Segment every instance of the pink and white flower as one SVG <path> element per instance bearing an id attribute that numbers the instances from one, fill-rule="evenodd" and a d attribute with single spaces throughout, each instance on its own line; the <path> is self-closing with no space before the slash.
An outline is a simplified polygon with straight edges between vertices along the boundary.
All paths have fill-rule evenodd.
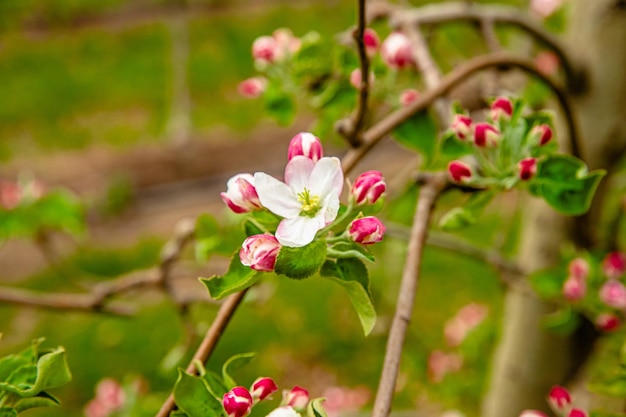
<path id="1" fill-rule="evenodd" d="M 386 229 L 383 223 L 377 218 L 373 216 L 368 216 L 353 220 L 349 227 L 348 232 L 351 238 L 356 242 L 362 244 L 371 244 L 380 242 L 383 238 Z"/>
<path id="2" fill-rule="evenodd" d="M 293 407 L 289 406 L 282 406 L 275 409 L 269 413 L 266 417 L 301 417 L 301 416 Z"/>
<path id="3" fill-rule="evenodd" d="M 584 410 L 577 408 L 573 408 L 569 413 L 567 416 L 568 417 L 588 417 L 589 414 Z"/>
<path id="4" fill-rule="evenodd" d="M 381 46 L 381 55 L 384 62 L 392 69 L 402 69 L 413 66 L 415 64 L 412 53 L 410 40 L 403 32 L 392 32 L 384 41 Z"/>
<path id="5" fill-rule="evenodd" d="M 239 252 L 240 260 L 243 265 L 248 266 L 253 270 L 265 272 L 273 272 L 277 257 L 281 247 L 279 242 L 274 236 L 267 234 L 251 235 L 245 239 Z"/>
<path id="6" fill-rule="evenodd" d="M 437 383 L 441 382 L 447 374 L 458 371 L 462 367 L 463 361 L 463 357 L 456 353 L 447 353 L 439 350 L 435 350 L 428 356 L 428 374 L 431 381 Z"/>
<path id="7" fill-rule="evenodd" d="M 565 299 L 573 302 L 578 301 L 584 298 L 587 290 L 586 285 L 585 279 L 571 274 L 563 284 L 562 293 Z"/>
<path id="8" fill-rule="evenodd" d="M 608 313 L 600 313 L 595 319 L 595 324 L 598 329 L 602 331 L 609 332 L 613 331 L 620 327 L 621 321 L 619 317 L 614 314 Z"/>
<path id="9" fill-rule="evenodd" d="M 385 180 L 381 172 L 376 170 L 371 170 L 361 173 L 356 179 L 351 189 L 351 196 L 355 204 L 359 205 L 366 204 L 373 204 L 386 192 L 386 185 Z"/>
<path id="10" fill-rule="evenodd" d="M 380 41 L 379 37 L 377 33 L 374 29 L 370 28 L 365 28 L 363 36 L 363 39 L 366 53 L 369 58 L 372 58 L 377 52 L 380 45 Z"/>
<path id="11" fill-rule="evenodd" d="M 534 127 L 531 134 L 535 137 L 538 144 L 542 146 L 550 142 L 553 137 L 553 130 L 549 125 L 545 124 L 541 124 Z"/>
<path id="12" fill-rule="evenodd" d="M 263 400 L 279 389 L 276 384 L 272 378 L 266 377 L 261 377 L 254 381 L 252 385 L 250 392 L 254 400 Z"/>
<path id="13" fill-rule="evenodd" d="M 525 410 L 518 416 L 521 417 L 548 417 L 547 414 L 537 410 Z"/>
<path id="14" fill-rule="evenodd" d="M 568 265 L 568 271 L 571 276 L 574 276 L 579 278 L 586 279 L 589 273 L 589 268 L 590 270 L 589 264 L 586 259 L 582 258 L 583 257 L 579 257 L 571 260 Z"/>
<path id="15" fill-rule="evenodd" d="M 571 396 L 569 392 L 566 388 L 557 385 L 552 387 L 548 395 L 548 401 L 553 410 L 556 412 L 562 413 L 571 407 L 572 401 Z"/>
<path id="16" fill-rule="evenodd" d="M 291 407 L 297 411 L 302 411 L 307 407 L 309 400 L 309 393 L 306 389 L 299 386 L 295 386 L 289 391 L 284 390 L 283 395 L 283 401 L 287 406 Z"/>
<path id="17" fill-rule="evenodd" d="M 418 90 L 414 89 L 407 89 L 401 92 L 399 99 L 400 103 L 400 104 L 405 107 L 415 102 L 419 99 L 420 94 Z"/>
<path id="18" fill-rule="evenodd" d="M 320 139 L 311 133 L 307 132 L 301 132 L 294 136 L 291 140 L 288 147 L 288 160 L 290 160 L 296 156 L 304 156 L 310 159 L 314 162 L 316 162 L 323 157 L 323 148 Z"/>
<path id="19" fill-rule="evenodd" d="M 467 164 L 458 160 L 454 160 L 456 161 L 451 161 L 448 165 L 448 172 L 453 181 L 458 183 L 467 182 L 472 176 L 472 171 L 471 167 Z"/>
<path id="20" fill-rule="evenodd" d="M 253 403 L 252 397 L 248 390 L 244 387 L 238 386 L 224 394 L 222 403 L 225 410 L 229 417 L 244 417 L 250 413 Z"/>
<path id="21" fill-rule="evenodd" d="M 491 120 L 495 121 L 501 118 L 510 118 L 513 113 L 513 105 L 510 99 L 506 97 L 497 97 L 493 102 L 490 107 Z"/>
<path id="22" fill-rule="evenodd" d="M 254 186 L 254 177 L 248 173 L 241 173 L 230 178 L 227 183 L 227 191 L 220 193 L 220 197 L 231 210 L 236 213 L 243 213 L 263 208 L 262 207 L 257 192 Z"/>
<path id="23" fill-rule="evenodd" d="M 264 65 L 272 63 L 282 58 L 281 49 L 276 39 L 271 36 L 262 36 L 255 39 L 252 46 L 252 56 L 257 63 Z"/>
<path id="24" fill-rule="evenodd" d="M 304 156 L 294 156 L 288 163 L 285 169 L 285 182 L 280 181 L 265 173 L 257 172 L 254 176 L 254 183 L 260 200 L 263 206 L 284 219 L 279 224 L 275 234 L 278 241 L 282 245 L 292 247 L 301 247 L 307 245 L 313 241 L 318 230 L 331 223 L 337 216 L 340 204 L 339 199 L 343 186 L 343 174 L 339 159 L 334 157 L 324 157 L 316 162 Z"/>
<path id="25" fill-rule="evenodd" d="M 472 134 L 473 130 L 472 123 L 472 119 L 468 116 L 461 114 L 456 114 L 453 119 L 451 125 L 451 129 L 454 133 L 459 139 L 464 140 Z"/>
<path id="26" fill-rule="evenodd" d="M 541 18 L 545 18 L 553 14 L 562 4 L 564 0 L 531 0 L 530 9 L 536 15 Z"/>
<path id="27" fill-rule="evenodd" d="M 619 281 L 615 279 L 610 279 L 606 281 L 600 289 L 599 295 L 602 302 L 607 306 L 621 310 L 626 310 L 626 287 Z"/>
<path id="28" fill-rule="evenodd" d="M 444 335 L 449 346 L 455 347 L 461 344 L 468 334 L 484 320 L 485 320 L 488 314 L 488 308 L 486 305 L 477 303 L 469 303 L 460 309 L 456 315 L 446 322 L 444 329 Z"/>
<path id="29" fill-rule="evenodd" d="M 260 96 L 264 92 L 268 82 L 266 78 L 262 77 L 253 77 L 245 80 L 239 83 L 238 87 L 238 91 L 240 95 L 246 98 L 256 98 Z"/>
<path id="30" fill-rule="evenodd" d="M 607 277 L 612 278 L 618 278 L 626 272 L 626 254 L 618 251 L 614 251 L 606 255 L 602 262 L 602 270 Z"/>
<path id="31" fill-rule="evenodd" d="M 498 129 L 494 126 L 488 123 L 483 122 L 475 123 L 474 130 L 474 139 L 476 146 L 481 147 L 493 147 L 497 146 L 501 139 L 501 134 Z"/>
<path id="32" fill-rule="evenodd" d="M 554 75 L 558 70 L 560 65 L 560 61 L 558 56 L 555 52 L 546 50 L 538 53 L 534 59 L 534 63 L 540 73 L 546 76 Z"/>
<path id="33" fill-rule="evenodd" d="M 350 77 L 350 83 L 355 89 L 360 90 L 361 88 L 362 79 L 361 70 L 360 68 L 356 68 L 351 72 Z M 369 72 L 368 82 L 370 86 L 374 83 L 375 77 L 373 73 L 374 72 Z"/>
<path id="34" fill-rule="evenodd" d="M 519 178 L 523 181 L 528 181 L 536 175 L 537 171 L 537 162 L 536 158 L 528 157 L 530 158 L 525 158 L 518 162 Z"/>

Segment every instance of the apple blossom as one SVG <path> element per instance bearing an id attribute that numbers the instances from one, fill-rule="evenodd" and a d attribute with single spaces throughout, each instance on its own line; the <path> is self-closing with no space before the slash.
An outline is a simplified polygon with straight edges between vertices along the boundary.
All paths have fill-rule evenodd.
<path id="1" fill-rule="evenodd" d="M 573 276 L 584 279 L 588 277 L 589 271 L 589 264 L 586 259 L 579 257 L 571 260 L 568 265 L 568 271 L 571 276 Z"/>
<path id="2" fill-rule="evenodd" d="M 372 58 L 377 52 L 380 45 L 380 40 L 377 33 L 374 29 L 370 28 L 365 28 L 363 36 L 363 40 L 365 48 L 366 53 L 369 58 Z"/>
<path id="3" fill-rule="evenodd" d="M 547 414 L 537 410 L 525 410 L 518 416 L 521 417 L 548 417 Z"/>
<path id="4" fill-rule="evenodd" d="M 263 400 L 273 393 L 273 392 L 277 391 L 278 387 L 272 378 L 266 377 L 261 377 L 253 382 L 250 392 L 253 399 L 258 400 Z"/>
<path id="5" fill-rule="evenodd" d="M 253 77 L 245 80 L 238 84 L 238 91 L 241 96 L 248 98 L 255 98 L 260 96 L 264 92 L 267 85 L 267 79 L 263 77 Z"/>
<path id="6" fill-rule="evenodd" d="M 584 410 L 577 408 L 575 408 L 571 410 L 567 416 L 568 417 L 588 417 L 588 413 Z"/>
<path id="7" fill-rule="evenodd" d="M 614 308 L 622 310 L 626 308 L 626 287 L 620 282 L 615 279 L 609 279 L 600 289 L 599 295 L 602 302 L 608 306 Z"/>
<path id="8" fill-rule="evenodd" d="M 522 160 L 518 162 L 519 174 L 519 178 L 524 181 L 530 180 L 533 176 L 534 177 L 537 171 L 537 162 L 536 158 L 529 157 Z"/>
<path id="9" fill-rule="evenodd" d="M 464 182 L 468 180 L 472 177 L 472 171 L 471 167 L 467 164 L 458 160 L 454 160 L 456 161 L 451 161 L 448 165 L 448 172 L 453 181 L 458 182 Z"/>
<path id="10" fill-rule="evenodd" d="M 275 409 L 265 416 L 268 417 L 301 417 L 301 416 L 295 409 L 290 406 L 283 406 Z"/>
<path id="11" fill-rule="evenodd" d="M 350 83 L 354 88 L 358 90 L 361 89 L 362 77 L 360 68 L 356 68 L 351 72 L 350 77 Z M 369 74 L 368 81 L 369 85 L 372 85 L 375 79 L 373 72 L 369 72 Z"/>
<path id="12" fill-rule="evenodd" d="M 553 14 L 562 4 L 564 0 L 531 0 L 530 6 L 530 10 L 540 18 L 545 18 Z"/>
<path id="13" fill-rule="evenodd" d="M 284 391 L 283 394 L 284 397 L 283 402 L 289 406 L 296 410 L 301 411 L 305 409 L 309 401 L 309 395 L 308 391 L 304 388 L 298 386 L 294 386 L 290 391 Z"/>
<path id="14" fill-rule="evenodd" d="M 418 90 L 412 89 L 405 89 L 401 94 L 399 98 L 400 104 L 403 106 L 407 106 L 413 103 L 419 99 L 419 94 Z"/>
<path id="15" fill-rule="evenodd" d="M 386 184 L 381 171 L 371 170 L 362 173 L 357 177 L 351 189 L 351 196 L 355 204 L 359 205 L 366 204 L 373 204 L 386 192 Z"/>
<path id="16" fill-rule="evenodd" d="M 13 209 L 19 205 L 22 199 L 22 190 L 16 182 L 0 181 L 0 206 L 5 209 L 9 210 Z"/>
<path id="17" fill-rule="evenodd" d="M 552 129 L 549 125 L 545 124 L 541 124 L 534 127 L 531 134 L 536 137 L 540 146 L 547 144 L 553 137 L 553 133 Z"/>
<path id="18" fill-rule="evenodd" d="M 307 132 L 301 132 L 294 136 L 291 140 L 288 147 L 288 160 L 290 160 L 296 156 L 304 156 L 316 162 L 323 157 L 323 148 L 320 139 L 311 133 Z"/>
<path id="19" fill-rule="evenodd" d="M 488 123 L 483 122 L 475 123 L 474 130 L 474 136 L 475 144 L 479 147 L 492 147 L 497 146 L 501 139 L 501 134 L 498 129 L 494 126 Z"/>
<path id="20" fill-rule="evenodd" d="M 598 315 L 595 319 L 595 324 L 599 330 L 603 331 L 608 332 L 615 330 L 620 326 L 621 322 L 620 318 L 614 314 L 608 313 L 603 313 Z"/>
<path id="21" fill-rule="evenodd" d="M 358 218 L 352 221 L 349 227 L 348 232 L 351 238 L 356 242 L 362 244 L 373 244 L 381 241 L 386 229 L 382 222 L 377 218 L 373 216 L 368 216 L 366 217 Z"/>
<path id="22" fill-rule="evenodd" d="M 339 199 L 343 186 L 343 174 L 339 159 L 334 157 L 324 157 L 316 162 L 306 157 L 297 155 L 293 157 L 288 163 L 285 169 L 285 182 L 280 181 L 265 173 L 257 172 L 254 176 L 254 183 L 262 205 L 284 219 L 279 224 L 275 234 L 278 241 L 282 245 L 292 247 L 301 247 L 307 245 L 313 241 L 317 232 L 336 219 L 339 208 Z"/>
<path id="23" fill-rule="evenodd" d="M 560 64 L 560 61 L 557 54 L 555 52 L 546 50 L 538 53 L 534 59 L 534 63 L 540 73 L 546 76 L 549 76 L 555 74 L 559 68 Z"/>
<path id="24" fill-rule="evenodd" d="M 578 301 L 584 298 L 586 291 L 586 284 L 584 279 L 576 276 L 572 275 L 565 281 L 563 285 L 562 292 L 564 298 L 570 301 Z"/>
<path id="25" fill-rule="evenodd" d="M 227 183 L 227 191 L 220 193 L 220 197 L 231 210 L 236 213 L 243 213 L 263 208 L 262 207 L 257 192 L 254 186 L 254 177 L 248 173 L 241 173 L 230 178 Z"/>
<path id="26" fill-rule="evenodd" d="M 491 119 L 495 121 L 501 118 L 510 118 L 513 113 L 513 105 L 510 99 L 506 97 L 497 97 L 492 103 L 490 107 Z"/>
<path id="27" fill-rule="evenodd" d="M 617 278 L 626 272 L 626 254 L 621 252 L 614 251 L 606 255 L 602 262 L 602 270 L 605 275 L 610 278 Z"/>
<path id="28" fill-rule="evenodd" d="M 270 36 L 261 36 L 254 40 L 252 47 L 252 55 L 255 60 L 259 63 L 263 64 L 267 64 L 272 63 L 281 58 L 281 52 L 278 43 L 274 37 Z"/>
<path id="29" fill-rule="evenodd" d="M 278 241 L 274 236 L 267 234 L 251 235 L 244 240 L 239 253 L 240 259 L 242 264 L 249 267 L 254 270 L 265 272 L 273 272 L 278 254 L 280 250 L 280 245 Z"/>
<path id="30" fill-rule="evenodd" d="M 463 357 L 456 353 L 446 353 L 439 350 L 434 350 L 428 357 L 428 374 L 430 380 L 437 383 L 442 381 L 446 374 L 458 371 L 461 367 L 463 363 Z"/>
<path id="31" fill-rule="evenodd" d="M 456 114 L 453 119 L 451 125 L 451 129 L 454 133 L 459 139 L 463 140 L 470 136 L 473 130 L 472 125 L 472 119 L 468 116 L 461 114 Z"/>
<path id="32" fill-rule="evenodd" d="M 232 388 L 232 389 L 223 395 L 222 406 L 223 404 L 224 409 L 229 417 L 243 417 L 250 413 L 253 402 L 252 397 L 248 390 L 244 387 L 239 386 Z"/>
<path id="33" fill-rule="evenodd" d="M 301 42 L 299 38 L 295 37 L 290 29 L 286 28 L 279 28 L 274 31 L 272 35 L 274 39 L 275 39 L 279 49 L 279 58 L 281 58 L 288 54 L 295 54 L 299 50 L 301 46 Z"/>
<path id="34" fill-rule="evenodd" d="M 548 395 L 548 402 L 555 412 L 562 412 L 569 408 L 572 404 L 572 400 L 569 392 L 566 388 L 557 385 L 552 387 Z"/>
<path id="35" fill-rule="evenodd" d="M 403 69 L 414 65 L 414 60 L 412 54 L 411 46 L 409 38 L 403 33 L 399 32 L 392 32 L 383 42 L 381 46 L 381 55 L 384 62 L 392 69 Z"/>

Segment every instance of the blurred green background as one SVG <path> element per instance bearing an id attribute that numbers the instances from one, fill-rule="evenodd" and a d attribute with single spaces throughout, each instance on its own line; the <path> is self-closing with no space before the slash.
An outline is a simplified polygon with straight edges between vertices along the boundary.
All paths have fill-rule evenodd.
<path id="1" fill-rule="evenodd" d="M 329 37 L 354 25 L 356 1 L 262 1 L 192 0 L 185 2 L 161 0 L 1 0 L 0 5 L 0 160 L 8 166 L 16 159 L 24 161 L 36 155 L 54 155 L 68 150 L 79 152 L 95 147 L 125 149 L 144 144 L 167 144 L 170 139 L 170 123 L 176 107 L 176 87 L 173 80 L 172 51 L 181 6 L 186 8 L 188 59 L 186 70 L 192 136 L 211 141 L 222 131 L 235 131 L 239 136 L 252 135 L 263 123 L 260 103 L 239 99 L 235 88 L 240 80 L 255 74 L 249 48 L 254 39 L 279 27 L 290 27 L 297 37 L 313 30 Z M 253 290 L 234 319 L 208 366 L 217 370 L 229 355 L 256 350 L 258 357 L 236 375 L 245 386 L 261 375 L 273 376 L 282 389 L 298 384 L 309 388 L 313 395 L 322 395 L 325 386 L 368 386 L 373 400 L 382 361 L 387 326 L 392 317 L 406 243 L 401 237 L 391 235 L 376 250 L 378 261 L 370 270 L 379 326 L 366 339 L 346 296 L 339 287 L 318 277 L 298 282 L 279 277 L 269 278 Z M 469 417 L 477 413 L 501 307 L 502 286 L 494 269 L 479 261 L 440 249 L 427 248 L 414 316 L 404 354 L 395 410 L 461 408 Z M 34 337 L 45 336 L 49 345 L 65 345 L 74 379 L 70 385 L 54 392 L 62 401 L 62 408 L 28 411 L 28 416 L 80 416 L 98 381 L 107 376 L 125 382 L 141 375 L 146 387 L 134 415 L 154 415 L 175 381 L 176 367 L 186 363 L 190 354 L 180 354 L 186 340 L 185 323 L 174 305 L 155 294 L 133 294 L 145 307 L 133 318 L 42 310 L 0 304 L 0 356 L 24 347 Z M 86 286 L 131 271 L 155 264 L 166 235 L 145 233 L 126 245 L 102 246 L 83 237 L 61 263 L 13 281 L 12 285 L 44 291 L 83 291 Z M 489 305 L 489 317 L 460 348 L 465 359 L 462 369 L 446 377 L 442 383 L 428 382 L 427 355 L 437 349 L 456 351 L 445 346 L 442 325 L 464 305 L 473 301 Z M 515 252 L 516 214 L 507 200 L 494 202 L 479 224 L 464 231 L 462 236 L 482 248 L 501 247 L 506 255 Z M 460 58 L 474 47 L 472 29 L 453 26 L 439 38 L 439 53 Z M 394 224 L 409 226 L 417 190 L 411 188 L 389 204 L 384 215 Z M 207 329 L 218 307 L 210 303 L 193 305 L 187 318 L 197 338 Z M 453 206 L 460 196 L 451 194 L 440 205 Z M 231 241 L 237 241 L 237 232 L 232 230 Z M 214 215 L 225 218 L 221 207 Z M 526 5 L 521 0 L 503 3 Z M 198 282 L 197 292 L 206 291 Z M 190 250 L 184 259 L 194 258 Z"/>

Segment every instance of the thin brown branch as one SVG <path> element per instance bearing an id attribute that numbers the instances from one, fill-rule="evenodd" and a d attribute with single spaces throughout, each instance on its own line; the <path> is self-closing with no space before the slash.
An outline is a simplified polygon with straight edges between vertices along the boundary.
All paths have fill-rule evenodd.
<path id="1" fill-rule="evenodd" d="M 580 157 L 578 132 L 569 100 L 566 92 L 551 79 L 537 70 L 533 62 L 528 59 L 515 56 L 504 52 L 481 56 L 474 58 L 460 65 L 446 75 L 438 86 L 423 93 L 416 102 L 395 111 L 371 127 L 362 135 L 363 143 L 359 149 L 352 149 L 347 152 L 342 161 L 344 171 L 351 170 L 365 155 L 371 149 L 395 128 L 416 113 L 427 108 L 437 99 L 449 93 L 451 89 L 467 80 L 470 75 L 489 68 L 516 68 L 530 74 L 545 83 L 555 95 L 564 114 L 571 144 L 572 152 L 575 156 Z"/>
<path id="2" fill-rule="evenodd" d="M 369 87 L 369 58 L 367 54 L 364 39 L 364 32 L 366 24 L 366 0 L 357 0 L 357 26 L 352 35 L 354 41 L 356 45 L 360 64 L 361 80 L 358 91 L 357 107 L 353 116 L 350 119 L 338 121 L 336 130 L 346 138 L 351 147 L 358 148 L 361 144 L 360 133 L 364 123 L 368 105 Z"/>
<path id="3" fill-rule="evenodd" d="M 217 314 L 205 336 L 189 364 L 186 370 L 187 373 L 194 374 L 198 373 L 194 364 L 196 361 L 205 362 L 213 351 L 222 334 L 236 310 L 245 296 L 247 288 L 228 297 L 220 307 Z M 167 417 L 175 407 L 175 401 L 172 393 L 169 396 L 155 417 Z"/>
<path id="4" fill-rule="evenodd" d="M 428 180 L 420 189 L 417 206 L 414 217 L 408 247 L 407 259 L 405 264 L 394 317 L 391 326 L 387 343 L 383 368 L 374 405 L 372 417 L 388 417 L 390 410 L 396 384 L 404 342 L 409 323 L 411 319 L 419 276 L 423 250 L 426 240 L 431 216 L 437 197 L 447 184 L 447 177 L 445 173 L 440 173 L 431 176 Z"/>

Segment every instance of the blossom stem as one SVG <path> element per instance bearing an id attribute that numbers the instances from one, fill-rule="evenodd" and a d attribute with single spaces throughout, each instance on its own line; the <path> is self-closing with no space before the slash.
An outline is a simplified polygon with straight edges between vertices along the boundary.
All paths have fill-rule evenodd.
<path id="1" fill-rule="evenodd" d="M 359 251 L 355 250 L 340 251 L 329 248 L 327 252 L 328 257 L 337 259 L 348 258 L 357 258 L 361 260 L 371 262 L 372 260 Z"/>

